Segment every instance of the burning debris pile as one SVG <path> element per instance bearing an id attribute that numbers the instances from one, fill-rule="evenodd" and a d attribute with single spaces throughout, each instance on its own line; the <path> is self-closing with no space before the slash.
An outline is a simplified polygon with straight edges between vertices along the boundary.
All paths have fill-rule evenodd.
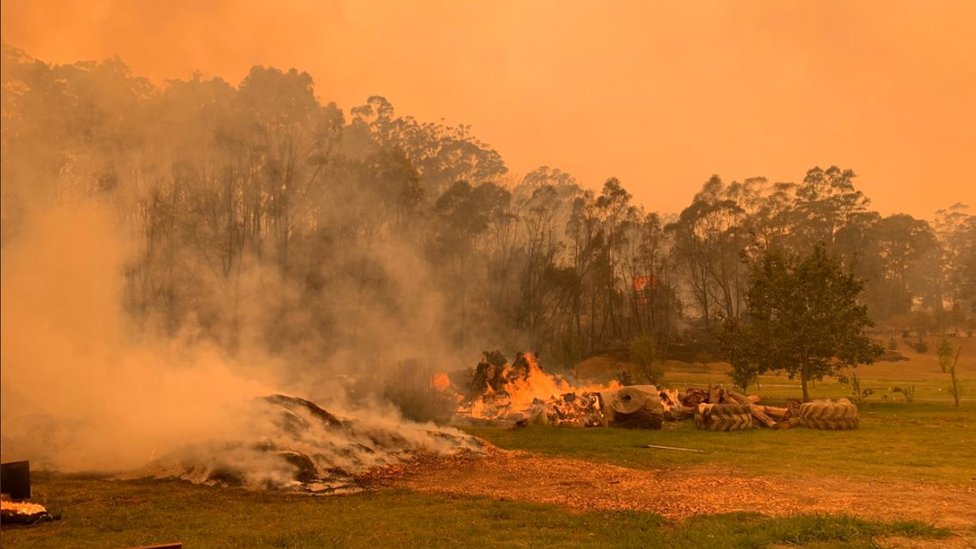
<path id="1" fill-rule="evenodd" d="M 616 381 L 606 386 L 575 387 L 565 378 L 544 372 L 534 354 L 519 352 L 512 363 L 499 351 L 484 352 L 484 357 L 475 370 L 465 393 L 457 395 L 460 403 L 457 409 L 458 416 L 481 420 L 509 422 L 521 425 L 532 423 L 560 425 L 567 424 L 595 427 L 604 425 L 603 406 L 599 392 L 620 388 Z"/>
<path id="2" fill-rule="evenodd" d="M 466 389 L 457 392 L 457 416 L 470 420 L 519 425 L 539 424 L 661 429 L 664 421 L 680 421 L 694 416 L 698 427 L 704 430 L 738 430 L 751 428 L 757 425 L 779 429 L 791 428 L 800 412 L 795 408 L 782 408 L 760 405 L 758 396 L 729 391 L 719 385 L 703 388 L 689 388 L 682 392 L 672 389 L 660 389 L 654 385 L 631 385 L 624 387 L 614 380 L 607 384 L 575 387 L 564 377 L 543 372 L 535 354 L 519 352 L 512 363 L 499 351 L 483 352 L 484 357 L 474 370 Z M 437 374 L 432 383 L 441 391 L 453 391 L 445 374 Z"/>
<path id="3" fill-rule="evenodd" d="M 180 478 L 196 483 L 264 489 L 294 490 L 317 494 L 335 494 L 362 491 L 362 478 L 381 469 L 410 462 L 426 456 L 448 456 L 483 450 L 477 439 L 455 430 L 397 421 L 368 421 L 341 419 L 311 401 L 296 397 L 277 394 L 257 400 L 248 419 L 252 436 L 247 440 L 222 441 L 193 446 L 149 464 L 148 474 L 158 478 Z"/>

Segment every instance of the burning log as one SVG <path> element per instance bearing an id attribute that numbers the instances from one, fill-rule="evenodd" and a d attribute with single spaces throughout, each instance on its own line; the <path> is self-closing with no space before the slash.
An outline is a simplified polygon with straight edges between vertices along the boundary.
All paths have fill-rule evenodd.
<path id="1" fill-rule="evenodd" d="M 487 393 L 495 393 L 502 391 L 508 380 L 506 366 L 508 361 L 503 353 L 496 351 L 483 351 L 483 359 L 477 366 L 474 373 L 466 400 L 471 401 Z"/>
<path id="2" fill-rule="evenodd" d="M 607 426 L 630 428 L 661 429 L 664 417 L 664 407 L 661 402 L 659 392 L 654 385 L 637 385 L 625 387 L 616 391 L 610 391 L 600 394 L 605 406 Z"/>

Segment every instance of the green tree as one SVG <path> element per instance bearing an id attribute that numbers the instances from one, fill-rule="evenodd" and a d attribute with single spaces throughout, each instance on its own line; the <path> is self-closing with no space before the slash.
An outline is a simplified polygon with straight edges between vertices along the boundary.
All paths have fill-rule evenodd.
<path id="1" fill-rule="evenodd" d="M 792 378 L 800 376 L 804 401 L 809 400 L 808 382 L 838 373 L 840 369 L 873 362 L 882 354 L 883 348 L 866 337 L 864 330 L 873 325 L 866 313 L 866 307 L 856 301 L 863 287 L 859 280 L 844 270 L 839 261 L 829 257 L 822 246 L 816 246 L 809 255 L 789 255 L 776 251 L 768 251 L 752 271 L 747 298 L 747 312 L 741 325 L 726 325 L 721 340 L 726 353 L 739 368 L 754 368 L 757 373 L 783 370 Z"/>
<path id="2" fill-rule="evenodd" d="M 728 375 L 736 387 L 746 391 L 749 385 L 757 382 L 759 371 L 759 367 L 750 348 L 753 342 L 746 334 L 742 324 L 738 319 L 726 318 L 718 334 L 718 339 L 726 358 L 730 363 L 732 368 Z"/>

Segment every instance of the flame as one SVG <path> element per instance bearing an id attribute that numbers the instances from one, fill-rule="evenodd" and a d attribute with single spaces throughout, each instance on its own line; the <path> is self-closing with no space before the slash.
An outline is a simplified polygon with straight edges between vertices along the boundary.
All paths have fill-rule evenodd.
<path id="1" fill-rule="evenodd" d="M 451 381 L 447 373 L 443 372 L 437 372 L 432 375 L 431 383 L 432 387 L 440 391 L 447 391 L 451 386 Z"/>
<path id="2" fill-rule="evenodd" d="M 563 377 L 546 373 L 539 364 L 537 356 L 532 353 L 526 353 L 513 365 L 507 364 L 503 367 L 502 376 L 508 380 L 497 394 L 488 386 L 482 396 L 471 401 L 469 411 L 459 407 L 458 412 L 475 418 L 488 419 L 497 418 L 515 412 L 527 412 L 539 403 L 551 405 L 555 402 L 562 402 L 562 396 L 569 394 L 579 395 L 620 389 L 621 385 L 615 380 L 605 385 L 597 385 L 575 386 Z"/>
<path id="3" fill-rule="evenodd" d="M 528 365 L 527 375 L 523 378 L 517 377 L 505 384 L 505 390 L 510 398 L 510 406 L 517 411 L 530 407 L 535 399 L 545 400 L 561 394 L 576 391 L 566 380 L 557 378 L 542 371 L 535 354 L 527 353 L 524 358 Z"/>
<path id="4" fill-rule="evenodd" d="M 22 502 L 15 502 L 4 500 L 0 501 L 0 507 L 4 512 L 29 516 L 48 512 L 47 509 L 42 505 L 36 503 Z"/>

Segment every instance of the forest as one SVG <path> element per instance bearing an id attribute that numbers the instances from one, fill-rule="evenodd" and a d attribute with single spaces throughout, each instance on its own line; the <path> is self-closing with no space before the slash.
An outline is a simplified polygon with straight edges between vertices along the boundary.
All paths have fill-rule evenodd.
<path id="1" fill-rule="evenodd" d="M 568 367 L 591 355 L 623 351 L 648 339 L 662 356 L 694 343 L 712 345 L 722 324 L 744 315 L 750 271 L 768 249 L 804 254 L 820 246 L 863 283 L 861 298 L 876 331 L 916 339 L 931 334 L 971 334 L 976 326 L 976 217 L 964 203 L 948 204 L 929 219 L 873 211 L 869 198 L 857 189 L 856 167 L 811 167 L 792 181 L 771 181 L 759 176 L 733 182 L 709 173 L 689 205 L 677 214 L 654 211 L 654 204 L 636 204 L 626 186 L 651 182 L 581 181 L 556 167 L 542 166 L 524 175 L 510 173 L 502 156 L 464 126 L 416 120 L 377 94 L 350 108 L 319 100 L 329 89 L 317 89 L 307 72 L 255 66 L 238 85 L 198 74 L 158 86 L 131 73 L 120 59 L 52 65 L 4 44 L 2 70 L 2 244 L 5 249 L 18 239 L 22 225 L 36 208 L 91 199 L 110 207 L 133 250 L 126 255 L 122 296 L 130 324 L 146 332 L 210 341 L 233 355 L 259 347 L 296 364 L 320 365 L 338 357 L 351 367 L 378 361 L 424 360 L 439 352 L 469 359 L 488 348 L 536 349 L 548 364 Z"/>

